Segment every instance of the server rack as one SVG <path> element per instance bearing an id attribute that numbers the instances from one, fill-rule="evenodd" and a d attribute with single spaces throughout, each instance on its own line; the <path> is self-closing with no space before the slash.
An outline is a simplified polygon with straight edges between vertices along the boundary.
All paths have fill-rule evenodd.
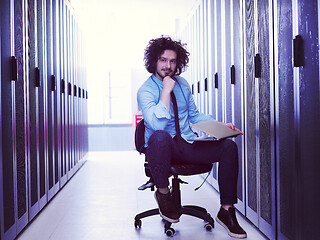
<path id="1" fill-rule="evenodd" d="M 275 104 L 276 116 L 276 146 L 278 187 L 277 192 L 277 216 L 278 220 L 277 233 L 280 239 L 316 239 L 315 231 L 320 221 L 314 218 L 320 213 L 315 199 L 319 196 L 319 189 L 316 185 L 319 181 L 319 162 L 315 159 L 319 159 L 319 146 L 317 142 L 319 131 L 319 57 L 319 1 L 285 1 L 277 0 L 275 4 L 275 35 L 276 63 L 275 92 L 276 100 Z"/>
<path id="2" fill-rule="evenodd" d="M 0 195 L 0 217 L 1 230 L 0 239 L 14 239 L 21 231 L 40 211 L 81 166 L 85 161 L 88 149 L 87 114 L 87 97 L 85 69 L 84 57 L 76 17 L 69 1 L 61 0 L 57 1 L 51 0 L 5 0 L 1 2 L 1 15 L 0 19 L 1 27 L 1 118 Z M 75 96 L 67 98 L 66 83 L 73 83 Z M 71 45 L 75 46 L 72 51 L 67 51 Z M 80 101 L 80 94 L 76 95 L 78 91 L 83 93 Z M 81 125 L 79 119 L 82 119 Z"/>
<path id="3" fill-rule="evenodd" d="M 319 1 L 286 0 L 268 1 L 246 0 L 199 0 L 181 32 L 181 40 L 188 43 L 192 60 L 199 63 L 191 62 L 186 76 L 193 78 L 188 81 L 193 85 L 200 81 L 198 71 L 208 72 L 209 88 L 208 97 L 211 108 L 209 112 L 219 121 L 232 122 L 243 130 L 244 136 L 235 138 L 239 148 L 238 210 L 252 222 L 270 239 L 316 239 L 316 227 L 320 223 L 316 218 L 320 212 L 316 199 L 319 194 L 319 162 L 320 149 L 317 139 L 320 133 L 319 32 Z M 207 19 L 208 35 L 208 71 L 197 58 L 192 58 L 193 54 L 206 55 L 206 48 L 199 47 L 204 43 L 198 41 L 194 34 L 204 34 L 196 29 L 204 22 L 198 20 L 199 8 L 209 11 L 200 11 L 200 19 Z M 218 191 L 217 180 L 217 166 L 214 165 L 212 178 L 207 181 Z M 195 99 L 206 93 L 201 87 L 199 93 L 194 92 Z M 206 107 L 197 105 L 202 112 Z M 207 104 L 197 100 L 197 104 Z"/>

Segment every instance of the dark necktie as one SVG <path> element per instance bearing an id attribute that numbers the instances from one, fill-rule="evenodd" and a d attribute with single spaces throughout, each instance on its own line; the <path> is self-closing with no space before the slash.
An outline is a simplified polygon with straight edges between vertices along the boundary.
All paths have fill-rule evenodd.
<path id="1" fill-rule="evenodd" d="M 182 143 L 183 140 L 181 136 L 181 132 L 179 124 L 178 111 L 177 103 L 176 98 L 172 90 L 171 92 L 171 98 L 173 105 L 175 121 L 176 137 L 177 142 L 179 149 L 180 152 L 183 152 L 183 148 Z"/>

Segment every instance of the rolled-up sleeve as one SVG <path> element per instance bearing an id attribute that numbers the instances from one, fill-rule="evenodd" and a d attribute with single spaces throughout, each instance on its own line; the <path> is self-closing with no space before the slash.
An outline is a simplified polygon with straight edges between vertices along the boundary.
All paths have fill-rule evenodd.
<path id="1" fill-rule="evenodd" d="M 164 130 L 166 127 L 171 117 L 167 108 L 163 102 L 160 99 L 158 103 L 158 97 L 154 92 L 147 89 L 141 88 L 140 88 L 137 95 L 137 99 L 139 107 L 142 111 L 142 114 L 147 125 L 155 131 L 158 130 Z"/>

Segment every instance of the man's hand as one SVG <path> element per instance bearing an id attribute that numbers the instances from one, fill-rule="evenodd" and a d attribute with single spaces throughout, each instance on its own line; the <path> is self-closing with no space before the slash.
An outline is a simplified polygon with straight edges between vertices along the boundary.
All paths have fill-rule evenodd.
<path id="1" fill-rule="evenodd" d="M 163 88 L 160 99 L 166 106 L 168 110 L 169 114 L 170 112 L 170 102 L 171 98 L 170 95 L 175 85 L 175 81 L 169 76 L 167 76 L 163 78 Z"/>
<path id="2" fill-rule="evenodd" d="M 164 91 L 169 94 L 171 93 L 171 92 L 174 88 L 176 82 L 169 76 L 167 76 L 163 78 L 163 91 Z"/>
<path id="3" fill-rule="evenodd" d="M 231 123 L 228 123 L 226 124 L 230 129 L 235 130 L 238 132 L 242 135 L 243 135 L 242 131 L 241 131 L 237 128 Z"/>

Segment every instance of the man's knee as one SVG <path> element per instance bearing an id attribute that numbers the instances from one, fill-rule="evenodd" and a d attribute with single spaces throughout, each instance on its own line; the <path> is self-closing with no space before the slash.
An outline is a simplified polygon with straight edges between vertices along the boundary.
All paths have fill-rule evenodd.
<path id="1" fill-rule="evenodd" d="M 164 147 L 171 146 L 172 142 L 172 138 L 169 133 L 163 130 L 156 130 L 150 137 L 148 143 L 149 146 L 155 146 L 153 145 L 160 147 Z"/>
<path id="2" fill-rule="evenodd" d="M 223 142 L 223 146 L 225 151 L 232 152 L 233 154 L 238 155 L 238 148 L 236 143 L 230 139 L 224 139 Z"/>

